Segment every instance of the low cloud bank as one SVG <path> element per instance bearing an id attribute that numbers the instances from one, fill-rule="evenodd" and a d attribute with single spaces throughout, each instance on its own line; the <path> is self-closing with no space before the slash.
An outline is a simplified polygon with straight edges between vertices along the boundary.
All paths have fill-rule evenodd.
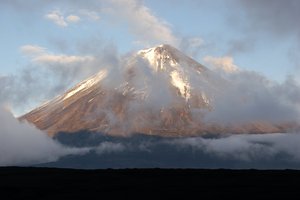
<path id="1" fill-rule="evenodd" d="M 284 156 L 283 160 L 294 162 L 300 162 L 300 149 L 299 144 L 300 138 L 300 134 L 296 133 L 288 133 L 286 134 L 279 133 L 275 134 L 259 134 L 251 135 L 247 134 L 243 135 L 231 135 L 226 137 L 220 138 L 200 138 L 202 137 L 177 139 L 170 143 L 181 148 L 191 148 L 196 151 L 200 151 L 217 157 L 223 159 L 232 159 L 250 162 L 257 160 L 273 160 L 276 164 L 276 159 L 279 156 Z"/>
<path id="2" fill-rule="evenodd" d="M 0 110 L 0 124 L 1 128 L 0 133 L 0 166 L 21 165 L 30 165 L 35 164 L 55 161 L 63 156 L 75 154 L 84 154 L 89 150 L 86 148 L 72 148 L 66 147 L 60 144 L 49 137 L 44 133 L 38 130 L 33 126 L 26 123 L 21 123 L 16 119 L 13 116 L 10 112 L 2 108 Z"/>
<path id="3" fill-rule="evenodd" d="M 138 135 L 133 135 L 130 137 L 112 137 L 100 134 L 84 134 L 80 133 L 60 135 L 55 139 L 65 145 L 71 146 L 75 144 L 76 147 L 90 146 L 90 152 L 82 156 L 76 156 L 71 159 L 62 159 L 62 162 L 58 161 L 53 163 L 51 166 L 86 168 L 127 168 L 131 167 L 135 168 L 140 167 L 152 168 L 152 167 L 175 168 L 245 168 L 268 169 L 300 169 L 300 148 L 298 144 L 300 140 L 300 133 L 255 134 L 212 136 L 207 135 L 202 137 L 174 138 L 167 138 L 154 136 Z"/>
<path id="4" fill-rule="evenodd" d="M 104 142 L 100 144 L 95 148 L 96 153 L 99 154 L 100 154 L 117 153 L 126 150 L 126 146 L 121 143 L 105 142 Z"/>

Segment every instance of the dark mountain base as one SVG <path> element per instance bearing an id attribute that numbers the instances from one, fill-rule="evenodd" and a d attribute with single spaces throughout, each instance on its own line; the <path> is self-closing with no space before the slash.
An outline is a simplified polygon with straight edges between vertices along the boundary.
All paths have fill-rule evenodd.
<path id="1" fill-rule="evenodd" d="M 55 140 L 65 146 L 78 148 L 85 147 L 93 148 L 85 154 L 72 155 L 64 156 L 53 162 L 34 165 L 36 167 L 86 169 L 104 169 L 111 168 L 115 169 L 138 168 L 174 168 L 217 169 L 221 168 L 230 169 L 300 169 L 300 162 L 291 155 L 283 151 L 279 151 L 271 156 L 268 152 L 273 149 L 271 143 L 266 142 L 264 143 L 260 142 L 252 143 L 256 146 L 260 146 L 259 151 L 253 151 L 246 148 L 238 149 L 234 150 L 230 153 L 222 152 L 219 148 L 224 149 L 224 140 L 218 140 L 221 136 L 213 135 L 206 135 L 201 138 L 201 142 L 195 138 L 167 138 L 155 136 L 150 136 L 139 134 L 135 134 L 130 137 L 115 137 L 109 136 L 99 133 L 92 133 L 83 131 L 76 133 L 61 133 L 56 135 Z M 215 139 L 219 142 L 217 146 L 206 146 L 206 144 L 213 142 L 209 139 Z M 217 148 L 217 153 L 208 150 Z"/>
<path id="2" fill-rule="evenodd" d="M 94 196 L 98 199 L 106 198 L 120 197 L 127 199 L 133 198 L 144 199 L 160 199 L 164 197 L 185 199 L 193 197 L 197 199 L 205 197 L 220 197 L 223 199 L 226 197 L 237 197 L 241 199 L 258 197 L 262 198 L 279 197 L 284 200 L 300 194 L 300 171 L 286 170 L 279 171 L 237 170 L 203 170 L 181 169 L 134 169 L 112 170 L 78 170 L 64 169 L 42 168 L 0 168 L 0 191 L 1 197 L 7 196 L 8 199 L 17 198 L 27 199 L 32 198 L 46 199 L 67 198 L 90 198 Z"/>

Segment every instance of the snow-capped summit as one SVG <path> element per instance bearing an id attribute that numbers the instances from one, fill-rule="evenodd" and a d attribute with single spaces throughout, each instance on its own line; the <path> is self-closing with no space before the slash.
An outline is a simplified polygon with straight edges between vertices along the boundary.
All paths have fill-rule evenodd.
<path id="1" fill-rule="evenodd" d="M 46 131 L 51 135 L 61 132 L 74 132 L 82 130 L 87 130 L 106 133 L 113 135 L 122 135 L 130 133 L 136 133 L 153 134 L 167 136 L 180 136 L 195 135 L 208 132 L 215 132 L 220 126 L 213 124 L 205 124 L 203 120 L 205 113 L 210 112 L 213 108 L 212 104 L 215 94 L 220 92 L 218 89 L 218 85 L 222 84 L 222 80 L 210 70 L 170 45 L 161 45 L 140 51 L 121 62 L 123 67 L 117 69 L 103 68 L 95 75 L 81 82 L 63 94 L 37 108 L 20 118 L 22 120 L 26 120 L 34 124 L 39 128 Z M 248 126 L 249 130 L 254 126 Z M 269 128 L 267 131 L 272 132 Z"/>
<path id="2" fill-rule="evenodd" d="M 164 70 L 168 70 L 168 68 L 172 68 L 176 69 L 181 66 L 192 67 L 198 67 L 199 72 L 206 70 L 206 68 L 198 63 L 175 48 L 171 46 L 166 44 L 163 44 L 158 46 L 138 51 L 138 55 L 142 56 L 144 58 L 148 61 L 155 71 Z"/>
<path id="3" fill-rule="evenodd" d="M 191 96 L 191 88 L 190 79 L 196 74 L 200 74 L 206 71 L 208 69 L 191 58 L 187 56 L 175 48 L 167 44 L 163 44 L 158 46 L 138 51 L 137 54 L 149 62 L 149 66 L 156 72 L 163 72 L 167 73 L 170 77 L 171 82 L 174 87 L 178 88 L 181 95 L 187 101 Z"/>

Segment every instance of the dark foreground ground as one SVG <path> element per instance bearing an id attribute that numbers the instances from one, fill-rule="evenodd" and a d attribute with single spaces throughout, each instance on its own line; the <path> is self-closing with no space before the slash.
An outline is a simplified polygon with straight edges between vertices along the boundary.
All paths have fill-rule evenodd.
<path id="1" fill-rule="evenodd" d="M 113 170 L 78 170 L 64 169 L 42 168 L 0 168 L 0 191 L 1 199 L 11 199 L 15 198 L 30 199 L 56 199 L 60 198 L 103 199 L 111 199 L 115 197 L 120 197 L 123 199 L 161 199 L 165 197 L 168 199 L 172 198 L 187 199 L 201 199 L 204 197 L 215 197 L 224 199 L 225 197 L 242 199 L 255 198 L 276 198 L 285 199 L 298 198 L 300 194 L 300 171 L 293 171 L 289 170 L 275 171 L 239 170 L 202 170 L 168 169 L 135 169 Z"/>

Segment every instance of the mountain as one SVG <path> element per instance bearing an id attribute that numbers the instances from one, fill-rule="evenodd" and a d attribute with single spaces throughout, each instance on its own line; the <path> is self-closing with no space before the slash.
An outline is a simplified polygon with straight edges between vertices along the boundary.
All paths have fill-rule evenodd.
<path id="1" fill-rule="evenodd" d="M 207 68 L 170 45 L 161 45 L 155 47 L 139 51 L 125 58 L 116 66 L 103 68 L 95 75 L 81 82 L 65 93 L 46 103 L 21 117 L 20 119 L 29 121 L 42 130 L 46 130 L 50 136 L 60 132 L 77 132 L 81 130 L 86 130 L 106 133 L 110 135 L 126 135 L 137 132 L 151 135 L 174 136 L 188 136 L 206 133 L 239 132 L 282 132 L 282 127 L 267 123 L 261 122 L 242 125 L 226 126 L 204 122 L 205 113 L 210 112 L 213 108 L 214 95 L 222 92 L 219 85 L 226 86 L 227 82 Z"/>

